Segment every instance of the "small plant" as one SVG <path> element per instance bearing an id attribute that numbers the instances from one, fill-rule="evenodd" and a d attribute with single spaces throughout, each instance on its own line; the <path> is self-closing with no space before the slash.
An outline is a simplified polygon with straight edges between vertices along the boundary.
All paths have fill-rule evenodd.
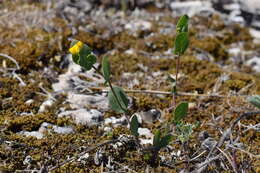
<path id="1" fill-rule="evenodd" d="M 116 112 L 124 114 L 127 120 L 130 125 L 130 129 L 131 133 L 136 139 L 136 143 L 141 149 L 138 139 L 139 136 L 138 131 L 139 123 L 136 115 L 132 115 L 131 122 L 129 119 L 130 114 L 128 108 L 129 102 L 128 98 L 122 87 L 112 85 L 111 80 L 110 64 L 107 56 L 102 59 L 102 69 L 101 73 L 94 65 L 96 62 L 96 57 L 88 46 L 80 41 L 75 40 L 71 43 L 71 47 L 69 50 L 72 55 L 72 58 L 75 63 L 79 65 L 87 71 L 93 69 L 102 76 L 105 80 L 105 85 L 108 85 L 110 88 L 108 95 L 109 104 L 111 109 Z M 192 132 L 194 125 L 188 124 L 184 124 L 182 120 L 186 117 L 188 110 L 188 102 L 182 102 L 174 109 L 172 121 L 167 123 L 167 128 L 162 130 L 158 129 L 154 135 L 152 147 L 145 151 L 149 151 L 144 156 L 145 159 L 150 161 L 150 163 L 155 163 L 158 158 L 158 152 L 169 144 L 173 138 L 172 131 L 169 127 L 169 125 L 175 125 L 175 131 L 177 136 L 179 140 L 183 143 L 188 140 Z M 177 32 L 176 38 L 174 44 L 174 52 L 177 56 L 177 61 L 176 66 L 177 70 L 175 79 L 171 78 L 169 79 L 174 83 L 172 91 L 176 96 L 177 92 L 177 83 L 179 67 L 179 62 L 180 56 L 184 54 L 189 44 L 188 35 L 188 16 L 184 15 L 179 20 L 176 28 Z"/>
<path id="2" fill-rule="evenodd" d="M 103 76 L 105 80 L 105 84 L 109 84 L 110 90 L 108 94 L 109 104 L 112 110 L 113 110 L 119 113 L 123 113 L 128 114 L 128 110 L 127 109 L 129 102 L 129 101 L 124 91 L 121 87 L 115 86 L 112 85 L 110 75 L 110 65 L 107 57 L 102 58 L 102 74 L 94 65 L 96 62 L 96 56 L 92 53 L 91 48 L 90 48 L 85 44 L 80 41 L 76 40 L 72 42 L 71 47 L 69 50 L 72 55 L 72 58 L 75 63 L 79 65 L 87 71 L 93 69 L 102 76 Z M 129 121 L 128 117 L 126 117 L 128 121 L 129 123 Z"/>
<path id="3" fill-rule="evenodd" d="M 179 20 L 177 23 L 176 28 L 176 36 L 174 44 L 174 50 L 173 52 L 176 56 L 177 54 L 176 61 L 176 75 L 174 80 L 172 77 L 169 77 L 170 80 L 173 84 L 172 91 L 174 95 L 173 96 L 173 106 L 171 107 L 174 107 L 176 103 L 177 90 L 178 84 L 178 76 L 180 65 L 180 58 L 185 52 L 189 45 L 188 25 L 189 18 L 187 15 L 183 15 Z"/>

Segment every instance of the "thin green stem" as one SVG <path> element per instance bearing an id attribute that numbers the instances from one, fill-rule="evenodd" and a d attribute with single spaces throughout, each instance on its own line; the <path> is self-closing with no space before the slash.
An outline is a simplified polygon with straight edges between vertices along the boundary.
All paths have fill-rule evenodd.
<path id="1" fill-rule="evenodd" d="M 175 91 L 173 95 L 173 96 L 172 100 L 173 98 L 172 105 L 168 110 L 169 110 L 169 111 L 173 109 L 174 109 L 174 108 L 176 105 L 177 94 L 178 88 L 178 77 L 180 62 L 180 55 L 179 55 L 175 58 L 177 58 L 176 61 L 176 68 L 175 83 Z"/>
<path id="2" fill-rule="evenodd" d="M 176 95 L 177 93 L 178 89 L 177 91 L 178 81 L 178 77 L 180 62 L 180 55 L 177 56 L 176 70 L 176 78 L 175 76 L 176 80 Z"/>
<path id="3" fill-rule="evenodd" d="M 129 125 L 130 123 L 130 121 L 128 117 L 126 116 L 129 115 L 129 111 L 127 109 L 123 108 L 123 107 L 120 102 L 119 99 L 116 94 L 112 85 L 111 81 L 109 80 L 107 81 L 112 92 L 112 93 L 114 96 L 116 100 L 116 101 L 121 109 L 126 113 L 124 114 Z M 92 66 L 94 70 L 104 78 L 103 74 L 93 65 L 94 66 Z M 125 115 L 126 114 L 128 115 Z"/>

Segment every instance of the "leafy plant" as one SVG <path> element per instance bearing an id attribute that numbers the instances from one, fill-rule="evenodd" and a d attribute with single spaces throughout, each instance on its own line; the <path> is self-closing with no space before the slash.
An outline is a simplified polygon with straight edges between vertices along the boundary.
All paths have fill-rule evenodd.
<path id="1" fill-rule="evenodd" d="M 173 136 L 170 134 L 164 135 L 162 138 L 161 131 L 159 130 L 157 130 L 154 135 L 153 141 L 153 145 L 157 150 L 161 150 L 160 149 L 165 147 L 169 144 L 172 139 Z"/>
<path id="2" fill-rule="evenodd" d="M 176 37 L 174 43 L 174 48 L 173 52 L 176 56 L 177 54 L 176 61 L 176 74 L 174 84 L 174 88 L 172 91 L 174 94 L 173 103 L 175 103 L 177 92 L 178 81 L 178 77 L 180 62 L 180 56 L 184 54 L 187 49 L 189 45 L 189 41 L 188 26 L 189 17 L 187 15 L 183 15 L 178 21 L 177 25 L 176 26 Z"/>
<path id="3" fill-rule="evenodd" d="M 126 94 L 125 93 L 122 88 L 116 86 L 112 86 L 110 78 L 110 65 L 107 57 L 104 57 L 102 61 L 102 73 L 98 71 L 98 70 L 94 65 L 96 62 L 96 57 L 88 46 L 80 41 L 76 40 L 74 40 L 71 45 L 71 47 L 69 50 L 72 55 L 72 58 L 74 62 L 82 67 L 87 71 L 92 69 L 93 68 L 98 73 L 104 77 L 105 81 L 105 83 L 108 83 L 110 90 L 108 94 L 109 104 L 112 110 L 113 110 L 119 113 L 128 113 L 127 109 L 129 101 Z"/>
<path id="4" fill-rule="evenodd" d="M 193 128 L 197 127 L 195 125 L 191 124 L 185 124 L 182 122 L 181 122 L 177 124 L 176 127 L 176 134 L 178 139 L 183 143 L 189 140 L 190 136 L 192 135 L 193 129 Z"/>
<path id="5" fill-rule="evenodd" d="M 127 112 L 127 108 L 129 103 L 129 101 L 124 91 L 121 87 L 114 86 L 109 92 L 108 94 L 109 104 L 112 110 L 113 110 L 119 113 L 125 113 Z"/>
<path id="6" fill-rule="evenodd" d="M 175 111 L 173 113 L 173 117 L 172 122 L 175 123 L 176 128 L 175 129 L 177 130 L 175 130 L 177 138 L 183 143 L 187 141 L 190 137 L 193 131 L 193 128 L 197 127 L 197 125 L 189 124 L 184 124 L 183 119 L 187 116 L 188 110 L 188 102 L 181 102 L 175 109 Z"/>
<path id="7" fill-rule="evenodd" d="M 132 116 L 131 121 L 129 121 L 129 109 L 128 111 L 129 100 L 126 94 L 122 88 L 118 86 L 113 86 L 111 82 L 111 73 L 109 59 L 107 56 L 102 59 L 102 66 L 101 73 L 94 65 L 96 62 L 96 56 L 92 52 L 91 48 L 85 44 L 78 40 L 74 40 L 71 44 L 71 48 L 69 50 L 72 55 L 72 58 L 75 63 L 79 65 L 87 71 L 93 69 L 98 73 L 104 77 L 105 81 L 105 85 L 109 85 L 110 89 L 108 93 L 109 106 L 115 112 L 124 114 L 130 126 L 131 135 L 135 136 L 137 145 L 141 146 L 138 141 L 139 134 L 138 133 L 138 129 L 139 125 L 137 116 L 135 115 Z M 174 44 L 174 49 L 173 53 L 177 55 L 177 61 L 176 66 L 177 70 L 175 79 L 169 75 L 169 80 L 173 83 L 172 90 L 172 94 L 173 92 L 175 97 L 177 93 L 177 85 L 179 66 L 179 62 L 180 56 L 184 54 L 187 49 L 189 44 L 188 31 L 188 22 L 189 18 L 186 14 L 179 19 L 179 20 L 176 26 L 176 36 Z M 187 116 L 188 110 L 188 102 L 181 102 L 175 109 L 173 113 L 173 118 L 170 124 L 174 123 L 176 130 L 176 134 L 179 140 L 183 142 L 187 141 L 192 133 L 194 125 L 188 124 L 184 124 L 182 120 Z M 151 151 L 155 151 L 147 155 L 145 155 L 148 160 L 155 160 L 150 163 L 154 163 L 156 159 L 158 162 L 158 154 L 159 150 L 165 147 L 170 143 L 173 138 L 173 136 L 170 128 L 166 127 L 169 128 L 163 131 L 159 130 L 161 129 L 156 130 L 153 140 L 153 146 Z"/>

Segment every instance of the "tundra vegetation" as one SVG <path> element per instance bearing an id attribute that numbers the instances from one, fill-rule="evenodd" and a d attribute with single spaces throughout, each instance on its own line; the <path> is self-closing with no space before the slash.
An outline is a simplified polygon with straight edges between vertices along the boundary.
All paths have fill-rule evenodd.
<path id="1" fill-rule="evenodd" d="M 260 83 L 259 74 L 245 63 L 260 52 L 259 45 L 250 34 L 248 27 L 228 22 L 220 14 L 212 13 L 178 17 L 167 10 L 157 9 L 152 6 L 143 7 L 131 12 L 126 3 L 121 5 L 124 13 L 114 9 L 94 10 L 87 11 L 86 1 L 74 1 L 68 4 L 64 1 L 42 1 L 17 1 L 0 1 L 0 144 L 0 172 L 31 172 L 35 171 L 44 172 L 194 172 L 259 172 L 259 105 Z M 76 119 L 84 114 L 94 118 L 90 120 L 85 117 Z M 153 117 L 152 121 L 145 119 L 147 115 Z M 80 124 L 81 120 L 93 124 Z M 65 6 L 56 6 L 62 2 Z"/>

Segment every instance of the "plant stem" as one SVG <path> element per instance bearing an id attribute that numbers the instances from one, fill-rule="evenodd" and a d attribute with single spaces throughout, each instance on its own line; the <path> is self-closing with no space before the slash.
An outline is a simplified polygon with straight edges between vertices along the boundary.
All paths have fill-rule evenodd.
<path id="1" fill-rule="evenodd" d="M 177 86 L 178 88 L 178 77 L 179 69 L 180 59 L 180 55 L 177 56 L 176 65 L 176 71 L 175 82 L 176 92 L 174 92 L 173 99 L 173 103 L 172 107 L 176 106 L 177 93 L 178 89 Z"/>
<path id="2" fill-rule="evenodd" d="M 116 101 L 121 109 L 126 113 L 124 115 L 126 119 L 128 124 L 130 124 L 130 121 L 127 115 L 129 115 L 129 113 L 127 109 L 123 108 L 123 107 L 120 102 L 115 92 L 111 82 L 110 79 L 107 81 L 112 92 L 112 93 L 114 96 L 116 100 Z M 94 70 L 104 78 L 103 74 L 93 65 L 94 66 L 92 66 Z"/>

